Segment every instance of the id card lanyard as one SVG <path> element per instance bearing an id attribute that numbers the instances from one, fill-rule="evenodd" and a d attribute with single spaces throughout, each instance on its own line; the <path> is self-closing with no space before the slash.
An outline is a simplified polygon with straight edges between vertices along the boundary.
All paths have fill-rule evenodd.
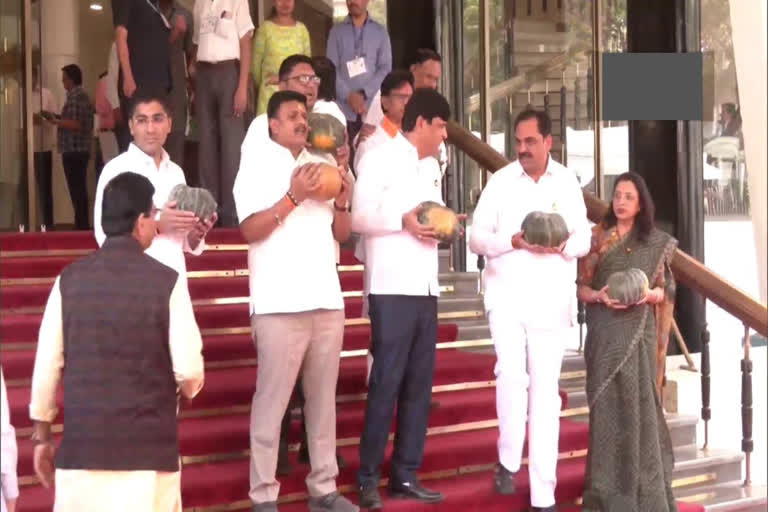
<path id="1" fill-rule="evenodd" d="M 364 42 L 364 31 L 368 21 L 367 17 L 366 20 L 360 30 L 359 36 L 357 32 L 353 22 L 352 25 L 354 41 L 355 58 L 365 57 L 365 53 L 363 44 Z"/>
<path id="2" fill-rule="evenodd" d="M 152 0 L 146 0 L 147 4 L 160 16 L 163 21 L 163 22 L 167 29 L 171 29 L 171 25 L 166 17 L 159 9 L 154 3 Z"/>

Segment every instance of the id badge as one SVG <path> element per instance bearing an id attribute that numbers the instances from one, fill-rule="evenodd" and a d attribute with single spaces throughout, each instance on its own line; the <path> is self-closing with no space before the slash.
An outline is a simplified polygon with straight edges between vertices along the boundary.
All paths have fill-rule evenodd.
<path id="1" fill-rule="evenodd" d="M 363 57 L 359 57 L 346 62 L 347 66 L 349 77 L 353 78 L 362 74 L 366 73 L 366 68 L 365 61 Z"/>
<path id="2" fill-rule="evenodd" d="M 206 35 L 214 33 L 216 30 L 219 18 L 214 15 L 203 17 L 200 28 L 200 35 Z"/>

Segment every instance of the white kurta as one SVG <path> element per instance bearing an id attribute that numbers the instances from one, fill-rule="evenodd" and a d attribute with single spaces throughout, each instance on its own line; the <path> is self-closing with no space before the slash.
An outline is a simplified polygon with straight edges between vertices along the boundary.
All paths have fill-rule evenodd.
<path id="1" fill-rule="evenodd" d="M 497 358 L 495 369 L 497 411 L 499 419 L 499 460 L 507 470 L 514 472 L 520 470 L 524 441 L 528 432 L 531 503 L 535 508 L 555 505 L 556 468 L 558 451 L 560 396 L 557 391 L 567 326 L 571 325 L 576 296 L 576 259 L 589 251 L 591 234 L 581 189 L 574 173 L 550 159 L 545 174 L 536 182 L 526 174 L 519 162 L 512 163 L 495 173 L 484 190 L 473 216 L 470 240 L 470 250 L 487 258 L 485 274 L 485 304 Z M 523 219 L 530 211 L 557 212 L 566 220 L 570 236 L 562 254 L 540 255 L 512 248 L 511 237 L 520 231 Z"/>
<path id="2" fill-rule="evenodd" d="M 101 174 L 97 185 L 94 206 L 94 234 L 100 247 L 106 238 L 101 223 L 103 191 L 107 183 L 116 176 L 125 172 L 134 172 L 147 178 L 155 188 L 153 199 L 156 208 L 162 208 L 168 200 L 172 188 L 179 184 L 186 184 L 184 173 L 178 165 L 171 161 L 166 151 L 158 168 L 153 159 L 132 143 L 126 152 L 111 160 L 106 164 Z M 199 256 L 205 249 L 205 244 L 202 240 L 194 250 L 190 248 L 185 233 L 176 234 L 160 234 L 155 237 L 150 247 L 146 250 L 147 254 L 177 271 L 182 278 L 186 280 L 186 265 L 184 251 Z"/>
<path id="3" fill-rule="evenodd" d="M 0 371 L 1 403 L 0 415 L 1 433 L 2 444 L 0 454 L 0 512 L 6 512 L 6 500 L 11 501 L 16 500 L 19 494 L 17 475 L 17 462 L 18 452 L 14 427 L 11 425 L 7 393 L 1 368 Z"/>
<path id="4" fill-rule="evenodd" d="M 106 510 L 124 512 L 141 510 L 159 512 L 181 512 L 180 472 L 140 471 L 70 470 L 56 469 L 56 491 L 54 512 L 99 512 Z M 49 296 L 41 323 L 33 373 L 30 406 L 30 418 L 35 421 L 52 422 L 57 418 L 56 394 L 65 363 L 62 306 L 58 277 Z M 183 395 L 192 398 L 202 389 L 204 376 L 201 335 L 196 322 L 185 281 L 178 279 L 169 299 L 169 351 L 175 380 L 180 387 Z"/>

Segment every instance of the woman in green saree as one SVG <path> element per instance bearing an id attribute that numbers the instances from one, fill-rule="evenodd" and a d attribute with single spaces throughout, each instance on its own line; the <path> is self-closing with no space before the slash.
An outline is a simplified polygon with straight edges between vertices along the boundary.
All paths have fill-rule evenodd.
<path id="1" fill-rule="evenodd" d="M 594 227 L 590 253 L 579 261 L 578 296 L 586 305 L 587 334 L 584 352 L 587 372 L 587 395 L 590 412 L 590 447 L 587 457 L 586 483 L 582 510 L 608 512 L 668 512 L 677 510 L 671 490 L 671 475 L 674 462 L 671 443 L 657 388 L 657 322 L 663 326 L 672 309 L 674 284 L 669 264 L 678 241 L 654 227 L 654 205 L 644 181 L 638 174 L 624 173 L 615 183 L 611 207 L 601 223 Z M 611 273 L 637 268 L 645 272 L 650 285 L 645 295 L 634 305 L 622 306 L 609 297 L 606 283 Z"/>

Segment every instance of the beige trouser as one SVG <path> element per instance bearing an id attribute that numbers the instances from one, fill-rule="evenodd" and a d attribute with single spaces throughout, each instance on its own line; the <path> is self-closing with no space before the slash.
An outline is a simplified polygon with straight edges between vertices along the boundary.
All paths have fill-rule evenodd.
<path id="1" fill-rule="evenodd" d="M 181 512 L 180 472 L 133 471 L 81 470 L 63 470 L 57 469 L 55 475 L 56 486 L 54 512 L 138 512 Z"/>
<path id="2" fill-rule="evenodd" d="M 251 460 L 249 497 L 253 503 L 273 502 L 278 498 L 280 483 L 275 479 L 281 423 L 300 370 L 305 399 L 304 412 L 307 429 L 311 469 L 306 479 L 309 495 L 322 496 L 335 491 L 338 472 L 336 457 L 336 415 L 335 398 L 344 326 L 344 310 L 316 310 L 306 312 L 285 314 L 255 315 L 251 317 L 252 332 L 258 356 L 258 370 L 256 388 L 252 401 L 250 431 Z"/>

